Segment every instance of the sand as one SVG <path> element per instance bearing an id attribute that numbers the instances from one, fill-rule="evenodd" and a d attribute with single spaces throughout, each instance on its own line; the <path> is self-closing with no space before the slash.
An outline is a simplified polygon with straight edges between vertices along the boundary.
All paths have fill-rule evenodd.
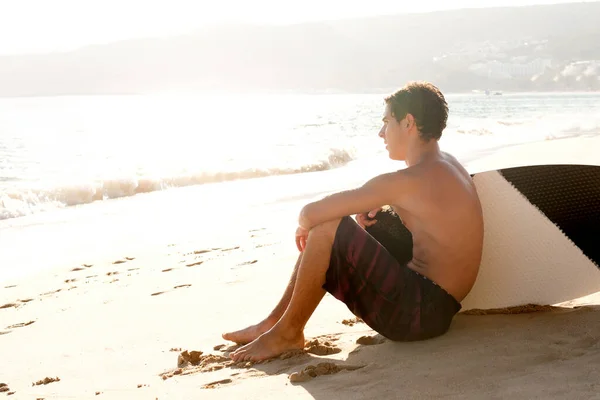
<path id="1" fill-rule="evenodd" d="M 83 259 L 77 264 L 67 264 L 0 286 L 0 397 L 31 399 L 263 399 L 400 398 L 412 399 L 447 398 L 475 399 L 488 398 L 600 398 L 600 292 L 558 305 L 524 305 L 520 309 L 471 311 L 457 315 L 447 335 L 422 342 L 398 343 L 383 338 L 350 313 L 345 306 L 327 294 L 307 326 L 305 348 L 263 363 L 233 362 L 227 356 L 236 346 L 223 340 L 219 334 L 257 322 L 266 315 L 282 293 L 298 253 L 293 242 L 293 226 L 286 230 L 273 220 L 265 219 L 263 223 L 236 237 L 236 243 L 226 241 L 208 246 L 200 239 L 153 248 L 151 252 L 125 253 L 113 259 Z"/>

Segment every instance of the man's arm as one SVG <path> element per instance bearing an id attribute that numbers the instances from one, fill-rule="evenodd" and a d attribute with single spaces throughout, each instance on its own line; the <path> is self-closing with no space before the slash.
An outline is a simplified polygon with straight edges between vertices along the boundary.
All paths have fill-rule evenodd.
<path id="1" fill-rule="evenodd" d="M 309 230 L 320 224 L 334 219 L 369 211 L 384 205 L 398 204 L 404 198 L 414 193 L 417 183 L 416 171 L 410 168 L 400 171 L 380 175 L 370 180 L 359 188 L 330 195 L 318 201 L 307 204 L 300 212 L 299 221 L 300 226 Z"/>

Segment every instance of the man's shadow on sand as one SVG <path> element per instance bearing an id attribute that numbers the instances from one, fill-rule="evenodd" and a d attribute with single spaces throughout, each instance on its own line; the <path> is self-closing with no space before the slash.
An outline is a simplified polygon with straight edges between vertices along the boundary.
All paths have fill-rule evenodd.
<path id="1" fill-rule="evenodd" d="M 498 314 L 460 314 L 455 317 L 449 331 L 440 337 L 416 342 L 393 342 L 382 337 L 362 323 L 355 331 L 327 335 L 309 339 L 330 343 L 346 350 L 351 349 L 346 357 L 338 353 L 320 356 L 304 352 L 262 363 L 229 365 L 230 378 L 210 387 L 218 390 L 230 384 L 243 384 L 244 379 L 254 379 L 258 376 L 287 376 L 290 385 L 303 388 L 313 399 L 350 398 L 402 398 L 461 397 L 467 392 L 479 392 L 483 395 L 491 391 L 508 395 L 510 386 L 499 384 L 504 380 L 513 381 L 524 385 L 531 381 L 543 386 L 550 393 L 564 391 L 566 382 L 573 386 L 583 378 L 582 372 L 600 364 L 600 304 L 573 308 L 543 306 L 543 310 Z M 362 336 L 372 337 L 372 344 L 355 343 Z M 562 376 L 566 381 L 557 382 L 553 377 Z M 227 358 L 228 350 L 222 353 Z"/>

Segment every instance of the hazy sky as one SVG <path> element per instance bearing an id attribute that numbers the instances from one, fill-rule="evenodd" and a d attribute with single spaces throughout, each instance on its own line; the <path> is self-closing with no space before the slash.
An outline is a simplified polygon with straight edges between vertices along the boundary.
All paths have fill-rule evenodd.
<path id="1" fill-rule="evenodd" d="M 102 43 L 128 38 L 150 36 L 161 36 L 189 32 L 208 23 L 238 22 L 282 24 L 310 21 L 413 12 L 426 12 L 445 9 L 578 2 L 582 0 L 427 0 L 304 0 L 291 2 L 283 0 L 99 0 L 0 0 L 0 54 L 32 53 L 68 50 L 89 44 Z"/>

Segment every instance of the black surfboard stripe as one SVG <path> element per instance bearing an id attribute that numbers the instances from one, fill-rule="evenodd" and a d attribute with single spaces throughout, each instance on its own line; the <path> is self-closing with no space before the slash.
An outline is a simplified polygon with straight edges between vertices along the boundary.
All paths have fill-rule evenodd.
<path id="1" fill-rule="evenodd" d="M 580 165 L 534 165 L 536 166 L 517 167 L 500 170 L 500 174 L 508 181 L 565 234 L 594 264 L 600 268 L 600 166 Z"/>

